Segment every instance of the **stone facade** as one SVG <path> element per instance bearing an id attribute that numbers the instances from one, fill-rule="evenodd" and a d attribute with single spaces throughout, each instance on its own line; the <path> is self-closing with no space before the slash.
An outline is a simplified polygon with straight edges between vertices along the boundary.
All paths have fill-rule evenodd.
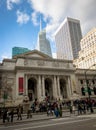
<path id="1" fill-rule="evenodd" d="M 81 88 L 84 83 L 84 81 L 82 85 L 81 80 L 85 80 L 85 73 L 84 75 L 85 70 L 76 70 L 75 66 L 74 66 L 72 61 L 66 60 L 61 60 L 53 59 L 50 57 L 36 50 L 32 51 L 32 52 L 17 56 L 11 59 L 4 59 L 2 63 L 1 65 L 0 63 L 0 97 L 1 101 L 0 102 L 4 102 L 5 98 L 4 99 L 4 94 L 7 95 L 6 100 L 6 102 L 10 102 L 13 104 L 17 104 L 21 103 L 24 99 L 26 97 L 28 97 L 30 102 L 36 99 L 38 99 L 40 101 L 44 100 L 47 96 L 48 98 L 49 96 L 50 100 L 70 100 L 74 93 L 75 91 L 81 98 L 84 97 L 81 92 Z M 89 74 L 87 78 L 90 79 L 90 83 L 93 79 L 94 76 L 94 84 L 91 83 L 91 87 L 95 86 L 96 84 L 96 78 L 95 76 L 96 70 L 94 70 L 87 73 Z M 86 93 L 85 97 L 89 96 Z M 94 93 L 92 96 L 95 97 Z M 87 85 L 83 86 L 86 87 L 86 86 Z"/>

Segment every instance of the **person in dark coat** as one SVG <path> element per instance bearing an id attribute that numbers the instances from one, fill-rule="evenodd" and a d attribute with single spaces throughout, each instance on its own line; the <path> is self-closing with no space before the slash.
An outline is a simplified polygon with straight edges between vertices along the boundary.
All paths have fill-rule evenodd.
<path id="1" fill-rule="evenodd" d="M 13 122 L 14 110 L 13 108 L 10 112 L 11 122 Z"/>
<path id="2" fill-rule="evenodd" d="M 17 109 L 17 116 L 18 116 L 17 120 L 20 120 L 18 119 L 22 120 L 22 114 L 21 116 L 22 112 L 22 107 L 20 105 L 20 103 Z"/>
<path id="3" fill-rule="evenodd" d="M 7 110 L 8 109 L 4 108 L 3 113 L 3 123 L 5 123 L 5 121 L 7 118 Z"/>
<path id="4" fill-rule="evenodd" d="M 69 107 L 70 113 L 71 115 L 73 113 L 72 109 L 72 105 L 70 103 Z"/>
<path id="5" fill-rule="evenodd" d="M 59 116 L 62 117 L 62 105 L 60 103 L 59 112 Z"/>

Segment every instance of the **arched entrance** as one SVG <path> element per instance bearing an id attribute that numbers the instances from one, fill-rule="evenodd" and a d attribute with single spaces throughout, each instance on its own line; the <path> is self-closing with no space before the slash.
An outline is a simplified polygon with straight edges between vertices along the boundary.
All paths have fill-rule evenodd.
<path id="1" fill-rule="evenodd" d="M 60 79 L 60 90 L 62 98 L 63 99 L 67 98 L 67 92 L 66 85 L 66 81 L 64 79 Z"/>
<path id="2" fill-rule="evenodd" d="M 53 93 L 52 84 L 52 80 L 48 78 L 46 78 L 45 81 L 45 96 L 52 100 L 53 98 Z"/>
<path id="3" fill-rule="evenodd" d="M 30 78 L 28 81 L 28 93 L 29 101 L 35 100 L 37 97 L 37 82 L 35 78 Z"/>

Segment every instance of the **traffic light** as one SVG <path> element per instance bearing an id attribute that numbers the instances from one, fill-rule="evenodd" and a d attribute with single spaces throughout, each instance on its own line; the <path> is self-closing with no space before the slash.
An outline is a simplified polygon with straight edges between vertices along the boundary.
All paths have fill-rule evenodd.
<path id="1" fill-rule="evenodd" d="M 91 91 L 92 91 L 90 87 L 88 87 L 88 94 L 91 95 Z"/>

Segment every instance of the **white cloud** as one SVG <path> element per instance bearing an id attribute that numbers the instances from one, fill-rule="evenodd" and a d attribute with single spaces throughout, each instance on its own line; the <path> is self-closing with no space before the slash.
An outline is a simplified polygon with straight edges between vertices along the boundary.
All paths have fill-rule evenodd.
<path id="1" fill-rule="evenodd" d="M 55 28 L 57 28 L 58 24 L 59 26 L 60 24 L 65 18 L 66 17 L 68 16 L 69 17 L 75 18 L 80 20 L 83 31 L 84 32 L 86 32 L 91 29 L 92 26 L 95 26 L 96 26 L 96 17 L 95 13 L 96 7 L 96 0 L 84 0 L 83 2 L 80 0 L 51 0 L 45 1 L 47 0 L 28 0 L 30 3 L 35 12 L 35 16 L 37 14 L 38 16 L 38 13 L 42 13 L 42 14 L 44 17 L 45 22 L 48 19 L 49 21 L 49 22 L 46 27 L 47 31 L 50 33 L 54 32 Z M 92 25 L 90 26 L 88 26 L 87 23 L 90 25 Z M 50 20 L 49 20 L 48 18 L 50 18 Z M 36 21 L 35 19 L 34 21 Z M 36 16 L 35 17 L 36 19 Z"/>
<path id="2" fill-rule="evenodd" d="M 9 56 L 5 55 L 1 56 L 2 60 L 3 59 L 9 58 Z"/>
<path id="3" fill-rule="evenodd" d="M 6 54 L 4 53 L 5 54 L 1 55 L 0 59 L 0 63 L 2 63 L 3 59 L 10 59 L 11 57 L 7 52 Z"/>
<path id="4" fill-rule="evenodd" d="M 25 24 L 30 20 L 30 16 L 27 14 L 18 10 L 17 11 L 16 15 L 17 13 L 17 23 L 21 24 Z"/>
<path id="5" fill-rule="evenodd" d="M 48 2 L 47 2 L 44 0 L 38 0 L 40 1 L 36 0 L 29 0 L 31 4 L 33 9 L 37 12 L 39 12 L 43 14 L 45 16 L 43 17 L 49 18 L 50 17 L 53 19 L 51 20 L 58 21 L 58 18 L 59 20 L 61 16 L 62 17 L 64 5 L 64 3 L 65 5 L 64 0 L 59 0 L 61 1 L 55 0 L 48 0 Z"/>
<path id="6" fill-rule="evenodd" d="M 13 8 L 13 4 L 19 4 L 21 0 L 8 0 L 6 1 L 7 5 L 7 9 L 10 10 Z"/>
<path id="7" fill-rule="evenodd" d="M 37 16 L 36 12 L 33 12 L 32 15 L 32 19 L 31 19 L 34 25 L 37 26 L 39 24 L 37 20 Z"/>
<path id="8" fill-rule="evenodd" d="M 30 16 L 32 21 L 34 25 L 38 25 L 38 13 L 43 15 L 43 19 L 45 22 L 47 21 L 46 31 L 50 36 L 53 35 L 53 34 L 56 29 L 67 16 L 70 17 L 75 18 L 80 20 L 83 33 L 87 32 L 88 31 L 93 27 L 96 26 L 96 17 L 95 13 L 96 7 L 96 0 L 84 0 L 83 2 L 80 0 L 48 0 L 26 0 L 26 1 L 23 2 L 28 2 L 31 6 L 32 10 L 32 15 Z M 28 22 L 29 18 L 28 14 L 24 15 L 20 13 L 19 13 L 20 15 L 18 17 L 17 22 L 22 24 Z M 7 0 L 7 7 L 10 11 L 12 9 L 13 5 L 13 4 L 17 4 L 22 3 L 20 4 L 24 3 L 22 2 L 24 0 Z M 25 19 L 27 20 L 22 20 Z"/>

